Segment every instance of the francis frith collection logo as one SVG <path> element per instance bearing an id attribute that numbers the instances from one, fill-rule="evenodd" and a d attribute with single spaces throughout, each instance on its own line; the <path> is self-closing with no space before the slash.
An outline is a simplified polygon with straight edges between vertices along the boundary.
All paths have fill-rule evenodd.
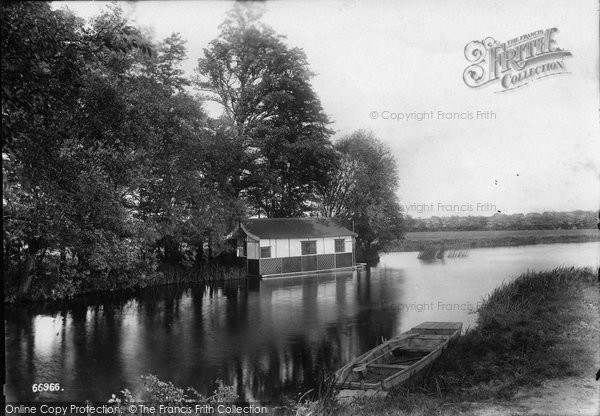
<path id="1" fill-rule="evenodd" d="M 559 48 L 553 36 L 558 32 L 558 28 L 549 28 L 522 35 L 508 41 L 501 43 L 490 37 L 480 41 L 476 40 L 467 44 L 464 51 L 465 58 L 471 63 L 464 71 L 463 78 L 466 85 L 472 88 L 478 88 L 493 83 L 498 82 L 502 88 L 499 92 L 509 91 L 525 86 L 535 80 L 550 76 L 567 73 L 563 58 L 572 56 L 571 52 Z"/>

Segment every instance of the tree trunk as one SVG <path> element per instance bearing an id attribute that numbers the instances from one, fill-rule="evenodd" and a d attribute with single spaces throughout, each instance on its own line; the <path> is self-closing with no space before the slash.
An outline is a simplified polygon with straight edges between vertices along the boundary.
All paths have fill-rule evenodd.
<path id="1" fill-rule="evenodd" d="M 198 245 L 197 243 L 196 258 L 196 263 L 197 265 L 201 265 L 203 263 L 204 259 L 204 251 L 203 240 L 199 240 Z"/>
<path id="2" fill-rule="evenodd" d="M 28 250 L 27 249 L 26 259 L 23 272 L 20 286 L 19 291 L 19 297 L 23 297 L 29 290 L 33 277 L 32 272 L 35 266 L 35 254 Z"/>
<path id="3" fill-rule="evenodd" d="M 4 267 L 8 269 L 10 264 L 10 255 L 12 247 L 11 248 L 10 240 L 7 238 L 4 239 L 3 263 Z"/>

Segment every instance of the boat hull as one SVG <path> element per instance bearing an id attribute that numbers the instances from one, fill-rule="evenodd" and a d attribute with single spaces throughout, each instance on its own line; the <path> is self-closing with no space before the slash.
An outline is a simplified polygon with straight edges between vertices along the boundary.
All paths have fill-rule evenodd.
<path id="1" fill-rule="evenodd" d="M 335 377 L 336 388 L 345 389 L 368 390 L 387 390 L 406 382 L 420 373 L 430 365 L 439 357 L 450 341 L 460 335 L 462 328 L 462 322 L 425 322 L 359 356 L 336 372 Z"/>

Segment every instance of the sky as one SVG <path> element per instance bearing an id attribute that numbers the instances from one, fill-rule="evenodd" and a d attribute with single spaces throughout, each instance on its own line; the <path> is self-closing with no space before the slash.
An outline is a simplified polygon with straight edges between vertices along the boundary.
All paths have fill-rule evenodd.
<path id="1" fill-rule="evenodd" d="M 335 140 L 358 129 L 369 129 L 390 148 L 397 160 L 400 180 L 398 195 L 406 213 L 415 217 L 462 215 L 491 215 L 499 211 L 506 214 L 552 211 L 597 210 L 600 206 L 599 42 L 598 5 L 597 1 L 421 1 L 341 1 L 280 1 L 264 3 L 264 22 L 286 38 L 288 46 L 303 48 L 315 76 L 311 83 L 332 123 Z M 501 43 L 548 28 L 558 28 L 553 37 L 556 46 L 573 54 L 563 59 L 564 73 L 537 79 L 520 88 L 504 92 L 499 82 L 472 89 L 463 81 L 463 72 L 471 64 L 465 57 L 465 45 L 491 37 Z M 129 19 L 139 27 L 149 30 L 157 41 L 177 31 L 187 40 L 188 58 L 183 68 L 191 75 L 203 50 L 219 33 L 219 26 L 234 3 L 203 1 L 119 2 Z M 67 6 L 83 18 L 93 16 L 107 4 L 103 2 L 54 2 L 55 7 Z M 456 113 L 468 119 L 446 119 L 445 113 Z M 219 109 L 208 106 L 208 112 L 217 116 Z M 429 119 L 416 119 L 419 114 L 429 114 Z"/>

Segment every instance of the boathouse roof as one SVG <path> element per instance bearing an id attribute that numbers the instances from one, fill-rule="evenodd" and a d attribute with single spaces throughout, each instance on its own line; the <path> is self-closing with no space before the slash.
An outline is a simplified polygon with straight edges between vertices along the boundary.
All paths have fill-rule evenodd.
<path id="1" fill-rule="evenodd" d="M 356 234 L 343 226 L 335 219 L 331 218 L 267 218 L 263 219 L 248 219 L 242 222 L 241 228 L 233 232 L 232 236 L 237 235 L 239 231 L 243 231 L 252 237 L 257 237 L 261 239 L 269 238 L 274 239 L 301 238 L 335 237 L 346 236 L 356 236 Z"/>

